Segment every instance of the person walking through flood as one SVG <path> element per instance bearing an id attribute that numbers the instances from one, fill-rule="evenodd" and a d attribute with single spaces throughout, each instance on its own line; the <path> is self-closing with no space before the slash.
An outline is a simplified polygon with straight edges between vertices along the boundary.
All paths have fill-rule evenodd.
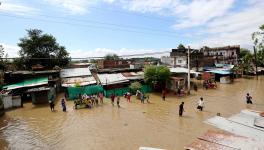
<path id="1" fill-rule="evenodd" d="M 103 104 L 103 96 L 104 98 L 103 93 L 99 93 L 99 96 L 98 94 L 100 101 L 100 103 Z"/>
<path id="2" fill-rule="evenodd" d="M 148 95 L 147 93 L 146 98 L 147 103 L 150 103 L 149 98 L 149 93 Z"/>
<path id="3" fill-rule="evenodd" d="M 145 104 L 144 103 L 144 94 L 142 93 L 140 97 L 141 103 Z"/>
<path id="4" fill-rule="evenodd" d="M 246 98 L 247 105 L 248 104 L 253 104 L 252 101 L 252 97 L 248 94 L 250 93 L 247 93 Z"/>
<path id="5" fill-rule="evenodd" d="M 114 102 L 115 96 L 114 94 L 111 94 L 110 99 L 111 97 L 111 102 L 112 106 L 114 106 Z"/>
<path id="6" fill-rule="evenodd" d="M 61 102 L 62 108 L 64 113 L 65 111 L 66 113 L 66 103 L 64 99 L 62 99 Z"/>
<path id="7" fill-rule="evenodd" d="M 181 117 L 184 111 L 184 102 L 182 102 L 179 106 L 179 116 Z"/>
<path id="8" fill-rule="evenodd" d="M 162 97 L 163 101 L 165 101 L 166 95 L 166 91 L 164 89 L 162 92 Z"/>
<path id="9" fill-rule="evenodd" d="M 131 95 L 128 91 L 126 97 L 128 102 L 132 102 L 130 101 L 131 99 Z"/>
<path id="10" fill-rule="evenodd" d="M 54 111 L 54 103 L 51 99 L 49 102 L 49 103 L 51 111 Z"/>
<path id="11" fill-rule="evenodd" d="M 120 96 L 117 96 L 117 105 L 119 109 L 120 107 Z"/>
<path id="12" fill-rule="evenodd" d="M 204 103 L 202 96 L 198 102 L 197 110 L 198 108 L 201 112 L 203 110 L 204 104 Z"/>

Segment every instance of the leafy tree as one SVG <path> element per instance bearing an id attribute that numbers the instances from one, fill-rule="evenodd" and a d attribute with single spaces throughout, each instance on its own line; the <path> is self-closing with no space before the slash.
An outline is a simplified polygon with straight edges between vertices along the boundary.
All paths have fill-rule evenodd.
<path id="1" fill-rule="evenodd" d="M 244 48 L 242 48 L 240 49 L 239 58 L 243 59 L 241 58 L 245 57 L 245 55 L 250 54 L 251 54 L 249 50 Z"/>
<path id="2" fill-rule="evenodd" d="M 158 86 L 163 89 L 165 86 L 167 81 L 169 80 L 170 76 L 170 71 L 167 67 L 163 66 L 157 66 L 149 65 L 151 66 L 146 66 L 146 68 L 144 70 L 144 78 L 145 82 L 155 87 Z"/>
<path id="3" fill-rule="evenodd" d="M 243 75 L 243 73 L 244 73 L 248 74 L 253 72 L 254 71 L 253 66 L 253 56 L 250 52 L 249 50 L 245 49 L 241 49 L 240 56 L 240 64 L 234 67 L 233 70 L 234 72 L 241 71 Z"/>
<path id="4" fill-rule="evenodd" d="M 177 48 L 180 49 L 186 49 L 184 45 L 183 44 L 179 44 Z"/>
<path id="5" fill-rule="evenodd" d="M 135 82 L 131 83 L 132 84 L 128 87 L 134 92 L 135 92 L 140 89 L 141 89 L 142 86 L 140 82 Z"/>
<path id="6" fill-rule="evenodd" d="M 24 59 L 26 67 L 29 68 L 33 65 L 39 64 L 45 67 L 50 68 L 54 67 L 56 65 L 60 66 L 64 66 L 68 64 L 69 62 L 69 54 L 64 46 L 60 46 L 57 42 L 55 37 L 49 34 L 43 34 L 41 30 L 37 29 L 29 29 L 31 30 L 26 30 L 28 35 L 22 38 L 21 38 L 19 44 L 18 42 L 18 46 L 22 49 L 19 52 L 21 59 Z M 45 58 L 43 59 L 36 59 L 38 58 Z"/>
<path id="7" fill-rule="evenodd" d="M 4 59 L 3 61 L 4 52 L 4 48 L 1 44 L 0 46 L 0 69 L 4 70 L 3 69 L 5 68 Z"/>
<path id="8" fill-rule="evenodd" d="M 119 60 L 120 59 L 118 55 L 114 54 L 108 54 L 103 58 L 106 60 Z"/>
<path id="9" fill-rule="evenodd" d="M 264 24 L 259 27 L 259 31 L 253 33 L 252 35 L 252 39 L 254 44 L 257 51 L 257 64 L 263 66 L 264 66 Z"/>

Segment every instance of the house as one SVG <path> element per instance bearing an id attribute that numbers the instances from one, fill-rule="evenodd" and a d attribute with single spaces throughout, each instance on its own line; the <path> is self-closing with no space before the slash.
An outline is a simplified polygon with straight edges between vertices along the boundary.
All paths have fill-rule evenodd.
<path id="1" fill-rule="evenodd" d="M 173 68 L 174 67 L 186 67 L 187 69 L 188 61 L 188 50 L 186 49 L 172 49 L 172 52 L 170 54 L 171 59 Z M 199 68 L 203 67 L 204 63 L 203 62 L 203 53 L 198 50 L 194 49 L 190 49 L 190 67 L 192 68 L 196 68 L 197 71 L 200 70 Z"/>
<path id="2" fill-rule="evenodd" d="M 131 63 L 131 61 L 129 60 L 98 60 L 97 63 L 99 69 L 115 68 L 129 68 Z"/>
<path id="3" fill-rule="evenodd" d="M 174 66 L 174 63 L 173 58 L 172 58 L 169 56 L 162 56 L 161 59 L 161 63 L 166 64 L 164 65 Z"/>
<path id="4" fill-rule="evenodd" d="M 167 88 L 172 91 L 177 92 L 175 91 L 179 88 L 181 89 L 185 89 L 185 88 L 187 84 L 188 70 L 187 68 L 180 67 L 177 67 L 173 68 L 169 68 L 171 73 L 171 77 L 169 82 L 168 83 L 170 84 L 167 84 Z M 193 70 L 190 70 L 190 72 L 191 78 L 195 78 L 199 76 L 202 73 L 197 72 Z"/>
<path id="5" fill-rule="evenodd" d="M 89 68 L 71 68 L 69 69 L 62 69 L 60 73 L 61 80 L 62 86 L 63 87 L 70 87 L 81 86 L 92 85 L 97 83 Z"/>
<path id="6" fill-rule="evenodd" d="M 28 100 L 32 101 L 33 104 L 44 103 L 48 103 L 49 100 L 55 100 L 56 96 L 56 87 L 50 86 L 48 77 L 35 77 L 37 78 L 26 79 L 22 81 L 12 84 L 4 86 L 3 87 L 3 91 L 7 91 L 4 93 L 9 93 L 5 96 L 9 96 L 12 101 L 19 101 L 20 98 L 20 100 L 21 106 L 23 103 L 23 101 L 28 101 Z M 9 105 L 13 102 L 9 101 L 8 104 Z"/>
<path id="7" fill-rule="evenodd" d="M 201 52 L 202 52 L 205 58 L 205 60 L 214 60 L 213 64 L 214 63 L 229 64 L 235 65 L 238 64 L 240 50 L 240 46 L 239 45 L 235 45 L 233 46 L 217 47 L 211 48 L 204 46 L 205 47 L 201 48 Z M 211 65 L 209 64 L 208 64 L 206 65 Z"/>
<path id="8" fill-rule="evenodd" d="M 106 74 L 97 74 L 97 78 L 98 82 L 102 85 L 105 91 L 105 96 L 108 97 L 112 94 L 113 94 L 121 96 L 125 93 L 129 91 L 128 85 L 129 87 L 129 81 L 126 77 L 121 74 L 123 73 L 114 73 L 108 74 L 108 73 Z"/>

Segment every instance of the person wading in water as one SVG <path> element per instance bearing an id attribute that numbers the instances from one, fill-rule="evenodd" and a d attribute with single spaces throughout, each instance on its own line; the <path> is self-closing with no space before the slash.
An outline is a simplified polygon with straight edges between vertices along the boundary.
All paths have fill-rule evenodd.
<path id="1" fill-rule="evenodd" d="M 252 97 L 248 94 L 250 93 L 247 93 L 246 98 L 247 105 L 248 104 L 253 104 L 252 101 Z"/>
<path id="2" fill-rule="evenodd" d="M 184 111 L 184 102 L 182 102 L 179 106 L 179 116 L 181 117 Z"/>

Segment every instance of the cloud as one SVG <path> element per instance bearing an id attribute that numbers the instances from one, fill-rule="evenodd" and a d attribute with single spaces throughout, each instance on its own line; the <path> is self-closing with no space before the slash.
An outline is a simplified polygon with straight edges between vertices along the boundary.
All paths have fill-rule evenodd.
<path id="1" fill-rule="evenodd" d="M 62 8 L 63 8 L 67 11 L 68 11 L 72 14 L 77 14 L 81 15 L 87 13 L 87 8 L 92 4 L 96 3 L 96 1 L 84 0 L 44 0 L 46 1 L 50 4 L 57 7 Z M 111 2 L 111 0 L 105 0 L 103 1 Z"/>
<path id="2" fill-rule="evenodd" d="M 125 5 L 124 9 L 125 8 L 131 11 L 142 12 L 140 13 L 152 12 L 161 13 L 161 12 L 166 10 L 166 9 L 170 10 L 172 5 L 173 4 L 177 2 L 174 0 L 132 0 L 122 4 L 126 4 Z"/>
<path id="3" fill-rule="evenodd" d="M 174 26 L 175 29 L 179 29 L 193 27 L 203 25 L 209 21 L 215 18 L 220 17 L 226 14 L 231 7 L 232 9 L 233 3 L 234 5 L 234 0 L 202 0 L 196 1 L 198 0 L 194 0 L 190 3 L 186 4 L 179 4 L 175 9 L 175 15 L 179 18 L 178 22 Z"/>
<path id="4" fill-rule="evenodd" d="M 0 8 L 0 12 L 8 13 L 18 15 L 24 15 L 22 16 L 29 15 L 36 15 L 39 11 L 40 10 L 29 6 L 17 3 L 11 2 L 13 1 L 7 1 L 5 0 L 1 2 Z"/>
<path id="5" fill-rule="evenodd" d="M 213 46 L 234 45 L 232 44 L 238 45 L 238 44 L 246 48 L 252 48 L 253 44 L 253 42 L 251 38 L 251 34 L 256 31 L 258 31 L 259 26 L 263 24 L 264 24 L 264 3 L 263 1 L 259 3 L 248 3 L 249 5 L 247 7 L 240 11 L 227 14 L 208 23 L 205 28 L 207 29 L 203 30 L 206 32 L 208 36 L 200 41 L 198 41 L 193 45 L 198 45 L 198 42 L 200 46 L 205 45 Z"/>
<path id="6" fill-rule="evenodd" d="M 5 57 L 7 53 L 8 57 L 18 57 L 19 56 L 18 53 L 20 49 L 18 46 L 8 44 L 4 43 L 0 43 L 0 45 L 2 45 L 4 49 L 4 57 Z"/>
<path id="7" fill-rule="evenodd" d="M 75 58 L 79 58 L 96 57 L 102 57 L 108 54 L 116 54 L 120 56 L 122 56 L 126 55 L 128 57 L 127 55 L 140 54 L 149 53 L 160 52 L 169 51 L 169 49 L 161 49 L 157 50 L 147 49 L 129 49 L 125 48 L 117 49 L 99 48 L 97 48 L 93 50 L 84 50 L 78 49 L 80 50 L 75 50 L 69 51 L 71 57 Z M 165 53 L 161 54 L 157 54 L 145 55 L 135 56 L 138 57 L 145 57 L 149 56 L 158 57 L 166 55 L 167 56 L 170 54 L 168 53 Z"/>

